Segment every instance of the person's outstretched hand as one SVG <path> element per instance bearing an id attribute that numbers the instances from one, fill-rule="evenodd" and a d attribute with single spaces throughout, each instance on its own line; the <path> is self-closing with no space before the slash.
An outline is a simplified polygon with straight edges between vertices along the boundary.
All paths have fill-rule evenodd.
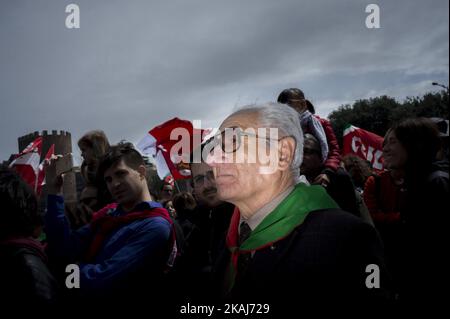
<path id="1" fill-rule="evenodd" d="M 52 155 L 51 159 L 44 164 L 46 174 L 45 177 L 46 181 L 47 193 L 53 195 L 58 195 L 62 194 L 63 186 L 63 173 L 57 174 L 57 162 L 63 157 L 60 155 Z"/>

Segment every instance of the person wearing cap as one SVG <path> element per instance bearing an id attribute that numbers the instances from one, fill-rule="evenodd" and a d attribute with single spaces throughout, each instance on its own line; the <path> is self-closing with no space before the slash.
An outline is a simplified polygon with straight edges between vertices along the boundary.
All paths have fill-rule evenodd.
<path id="1" fill-rule="evenodd" d="M 321 118 L 315 114 L 315 109 L 312 103 L 306 99 L 303 91 L 297 88 L 290 88 L 282 91 L 278 97 L 278 103 L 286 104 L 293 108 L 298 112 L 302 129 L 305 133 L 310 133 L 318 139 L 320 144 L 321 152 L 324 163 L 324 169 L 316 178 L 313 183 L 327 187 L 330 182 L 329 174 L 336 171 L 340 165 L 341 159 L 339 145 L 330 122 L 325 119 Z"/>

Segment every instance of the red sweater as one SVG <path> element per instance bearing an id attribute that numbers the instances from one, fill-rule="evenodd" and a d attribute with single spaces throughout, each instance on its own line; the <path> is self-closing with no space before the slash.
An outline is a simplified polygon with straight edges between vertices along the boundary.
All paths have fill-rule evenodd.
<path id="1" fill-rule="evenodd" d="M 403 196 L 399 186 L 395 185 L 388 171 L 383 171 L 378 177 L 374 176 L 370 176 L 366 181 L 363 194 L 364 201 L 375 223 L 389 224 L 398 222 L 400 219 L 400 209 Z"/>
<path id="2" fill-rule="evenodd" d="M 328 150 L 328 156 L 324 164 L 325 167 L 336 171 L 340 164 L 341 160 L 340 150 L 338 142 L 331 125 L 329 121 L 318 116 L 314 115 L 321 123 L 326 135 L 329 152 Z"/>

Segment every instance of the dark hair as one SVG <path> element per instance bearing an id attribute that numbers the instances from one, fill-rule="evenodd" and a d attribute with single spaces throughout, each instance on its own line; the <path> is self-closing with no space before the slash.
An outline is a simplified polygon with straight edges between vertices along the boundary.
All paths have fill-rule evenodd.
<path id="1" fill-rule="evenodd" d="M 38 204 L 36 196 L 29 185 L 21 179 L 17 173 L 6 167 L 0 167 L 0 202 L 2 205 L 0 219 L 0 238 L 5 238 L 9 236 L 31 236 L 36 227 L 42 225 L 42 217 L 38 212 Z"/>
<path id="2" fill-rule="evenodd" d="M 408 205 L 414 207 L 417 200 L 423 195 L 422 193 L 427 184 L 427 179 L 433 169 L 433 162 L 440 147 L 439 131 L 436 126 L 431 120 L 424 118 L 409 118 L 393 126 L 387 133 L 393 132 L 399 142 L 404 148 L 407 154 L 405 169 L 405 181 L 408 192 Z"/>
<path id="3" fill-rule="evenodd" d="M 282 104 L 287 104 L 288 100 L 293 99 L 305 99 L 305 97 L 303 91 L 297 88 L 290 88 L 282 91 L 279 95 L 277 101 Z"/>
<path id="4" fill-rule="evenodd" d="M 390 130 L 394 132 L 395 136 L 405 149 L 408 156 L 406 166 L 406 170 L 414 174 L 430 169 L 433 161 L 435 160 L 436 154 L 440 148 L 439 132 L 435 124 L 430 120 L 426 118 L 409 118 L 393 126 Z"/>
<path id="5" fill-rule="evenodd" d="M 305 95 L 304 95 L 303 91 L 297 88 L 290 88 L 282 91 L 279 95 L 277 101 L 282 104 L 287 104 L 290 99 L 304 99 L 308 110 L 309 111 L 313 114 L 315 114 L 315 108 L 314 106 L 309 100 L 305 99 Z"/>
<path id="6" fill-rule="evenodd" d="M 98 169 L 98 178 L 102 181 L 105 173 L 109 168 L 123 160 L 125 164 L 133 169 L 137 170 L 140 165 L 145 165 L 143 158 L 139 152 L 135 149 L 132 143 L 126 142 L 121 142 L 116 145 L 110 147 L 109 152 L 105 153 L 100 162 Z"/>
<path id="7" fill-rule="evenodd" d="M 195 209 L 197 205 L 197 204 L 192 194 L 187 192 L 184 192 L 177 194 L 173 197 L 172 202 L 175 209 L 176 210 L 179 217 L 184 218 L 188 217 Z"/>

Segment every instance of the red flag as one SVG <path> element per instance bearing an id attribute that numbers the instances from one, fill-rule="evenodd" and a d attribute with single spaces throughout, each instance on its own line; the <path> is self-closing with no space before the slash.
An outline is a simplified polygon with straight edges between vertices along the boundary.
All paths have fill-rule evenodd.
<path id="1" fill-rule="evenodd" d="M 173 188 L 174 186 L 174 179 L 171 175 L 167 175 L 164 180 L 164 183 L 172 186 Z"/>
<path id="2" fill-rule="evenodd" d="M 44 159 L 40 164 L 39 167 L 38 180 L 37 184 L 36 193 L 39 197 L 40 193 L 41 195 L 42 187 L 45 183 L 45 171 L 44 167 L 47 161 L 47 163 L 48 163 L 54 154 L 54 150 L 55 146 L 53 143 L 47 152 L 47 153 Z"/>
<path id="3" fill-rule="evenodd" d="M 41 149 L 42 149 L 42 137 L 38 137 L 31 143 L 11 162 L 10 167 L 14 169 L 21 177 L 25 182 L 29 184 L 32 189 L 36 191 L 37 185 L 37 177 L 39 169 Z"/>
<path id="4" fill-rule="evenodd" d="M 383 137 L 382 137 L 370 132 L 351 125 L 349 125 L 344 129 L 343 138 L 343 155 L 352 154 L 357 155 L 357 156 L 370 162 L 375 170 L 383 170 L 383 162 L 382 151 Z"/>
<path id="5" fill-rule="evenodd" d="M 43 140 L 41 136 L 39 136 L 33 141 L 29 144 L 25 148 L 18 156 L 34 151 L 37 149 L 39 153 L 41 153 L 42 147 L 42 142 Z"/>
<path id="6" fill-rule="evenodd" d="M 164 179 L 168 174 L 172 175 L 175 180 L 182 179 L 186 179 L 191 177 L 191 173 L 189 167 L 189 157 L 193 149 L 197 148 L 201 143 L 202 137 L 204 130 L 200 129 L 194 129 L 190 121 L 174 118 L 150 130 L 146 136 L 138 143 L 137 147 L 143 153 L 147 155 L 152 155 L 155 159 L 159 178 Z"/>

